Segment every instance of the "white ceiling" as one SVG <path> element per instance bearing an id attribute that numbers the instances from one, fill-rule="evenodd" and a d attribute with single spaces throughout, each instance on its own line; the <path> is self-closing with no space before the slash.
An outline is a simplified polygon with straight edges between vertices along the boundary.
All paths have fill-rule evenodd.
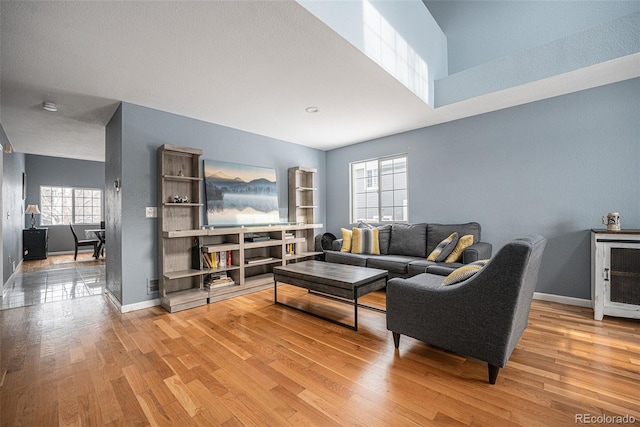
<path id="1" fill-rule="evenodd" d="M 294 1 L 108 2 L 1 2 L 1 100 L 0 119 L 16 152 L 104 161 L 104 128 L 120 100 L 324 150 L 549 97 L 612 82 L 611 74 L 618 74 L 614 81 L 630 77 L 617 60 L 565 75 L 442 107 L 434 110 Z M 60 111 L 50 114 L 39 107 L 43 101 L 57 102 Z M 320 107 L 316 115 L 304 112 L 307 106 Z M 625 67 L 637 67 L 637 59 Z"/>

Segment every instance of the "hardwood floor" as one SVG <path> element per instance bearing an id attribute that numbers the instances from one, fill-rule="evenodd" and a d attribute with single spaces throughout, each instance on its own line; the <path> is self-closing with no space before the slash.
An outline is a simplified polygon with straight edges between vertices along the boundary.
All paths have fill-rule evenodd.
<path id="1" fill-rule="evenodd" d="M 365 426 L 496 425 L 546 426 L 574 425 L 578 414 L 634 417 L 640 424 L 640 321 L 611 318 L 595 322 L 589 309 L 538 301 L 533 302 L 529 326 L 495 385 L 488 385 L 486 364 L 437 349 L 403 336 L 398 353 L 394 349 L 391 333 L 386 330 L 384 313 L 360 309 L 358 332 L 273 304 L 273 292 L 268 290 L 169 315 L 159 307 L 120 314 L 102 295 L 1 311 L 0 418 L 1 426 L 96 425 L 194 425 L 217 426 L 261 425 Z M 313 308 L 350 322 L 351 307 L 324 299 Z M 279 297 L 301 305 L 307 305 L 309 296 L 296 287 L 279 287 Z M 383 304 L 384 293 L 374 293 L 366 303 Z"/>

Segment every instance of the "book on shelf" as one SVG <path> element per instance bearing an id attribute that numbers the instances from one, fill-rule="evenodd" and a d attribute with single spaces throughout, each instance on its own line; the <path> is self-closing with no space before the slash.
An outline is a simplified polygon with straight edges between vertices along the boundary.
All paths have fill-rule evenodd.
<path id="1" fill-rule="evenodd" d="M 291 243 L 285 245 L 285 255 L 286 257 L 290 257 L 294 255 L 295 251 L 295 245 Z"/>
<path id="2" fill-rule="evenodd" d="M 226 272 L 222 272 L 218 273 L 215 273 L 207 275 L 204 281 L 204 284 L 206 288 L 212 289 L 221 287 L 226 286 L 234 285 L 235 281 L 230 277 L 227 276 Z"/>
<path id="3" fill-rule="evenodd" d="M 264 262 L 269 261 L 273 259 L 273 257 L 267 256 L 260 256 L 256 257 L 246 258 L 246 264 L 252 265 L 250 264 L 255 264 Z"/>
<path id="4" fill-rule="evenodd" d="M 295 238 L 295 235 L 293 233 L 289 232 L 285 232 L 285 239 L 291 239 Z"/>
<path id="5" fill-rule="evenodd" d="M 257 242 L 266 241 L 270 240 L 270 236 L 266 235 L 262 235 L 257 233 L 245 233 L 245 234 L 244 238 L 245 242 Z"/>
<path id="6" fill-rule="evenodd" d="M 209 256 L 206 252 L 203 252 L 202 254 L 203 266 L 206 268 L 214 268 L 212 265 L 211 260 Z"/>

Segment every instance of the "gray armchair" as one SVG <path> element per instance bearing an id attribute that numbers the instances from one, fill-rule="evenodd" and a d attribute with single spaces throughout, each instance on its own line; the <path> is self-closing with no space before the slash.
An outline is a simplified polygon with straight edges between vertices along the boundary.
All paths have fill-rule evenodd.
<path id="1" fill-rule="evenodd" d="M 440 348 L 487 362 L 490 383 L 495 384 L 500 368 L 504 368 L 521 335 L 527 326 L 530 307 L 537 281 L 542 254 L 547 241 L 543 236 L 532 236 L 516 239 L 505 245 L 485 267 L 470 278 L 454 285 L 442 286 L 443 276 L 425 273 L 407 279 L 395 278 L 387 282 L 387 329 L 393 332 L 394 344 L 398 350 L 401 333 Z"/>

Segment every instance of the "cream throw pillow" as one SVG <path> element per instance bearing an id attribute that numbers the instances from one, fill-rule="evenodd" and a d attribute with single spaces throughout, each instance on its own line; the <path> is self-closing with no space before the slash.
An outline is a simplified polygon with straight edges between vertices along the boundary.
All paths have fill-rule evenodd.
<path id="1" fill-rule="evenodd" d="M 342 240 L 343 240 L 341 248 L 341 252 L 351 252 L 352 242 L 352 230 L 344 229 L 346 228 L 341 228 L 341 232 Z"/>
<path id="2" fill-rule="evenodd" d="M 463 235 L 458 241 L 453 251 L 447 257 L 444 262 L 449 263 L 458 262 L 460 259 L 464 250 L 465 249 L 473 244 L 473 239 L 474 241 L 473 235 Z"/>

